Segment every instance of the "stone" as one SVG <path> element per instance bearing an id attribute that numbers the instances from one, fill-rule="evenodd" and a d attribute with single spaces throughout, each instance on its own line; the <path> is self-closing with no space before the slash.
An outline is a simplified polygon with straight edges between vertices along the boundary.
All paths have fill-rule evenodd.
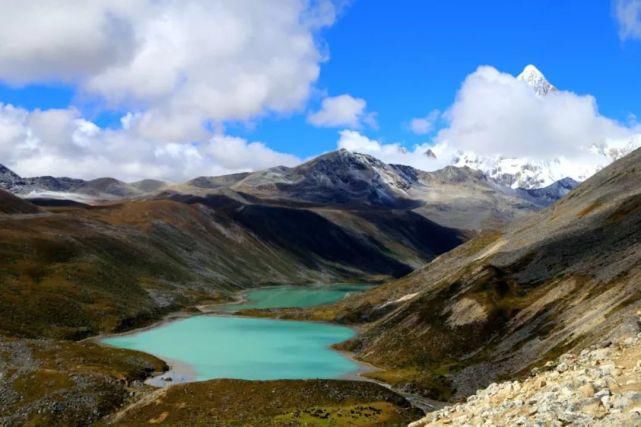
<path id="1" fill-rule="evenodd" d="M 601 400 L 594 398 L 589 398 L 591 399 L 586 399 L 582 401 L 579 405 L 579 410 L 584 413 L 591 416 L 597 417 L 601 416 L 605 411 L 605 409 L 602 405 Z"/>
<path id="2" fill-rule="evenodd" d="M 623 396 L 632 402 L 637 403 L 637 402 L 641 402 L 641 392 L 634 391 L 630 391 L 623 394 Z"/>
<path id="3" fill-rule="evenodd" d="M 584 397 L 592 397 L 594 396 L 596 391 L 594 387 L 591 383 L 587 383 L 582 386 L 578 388 L 578 392 Z"/>

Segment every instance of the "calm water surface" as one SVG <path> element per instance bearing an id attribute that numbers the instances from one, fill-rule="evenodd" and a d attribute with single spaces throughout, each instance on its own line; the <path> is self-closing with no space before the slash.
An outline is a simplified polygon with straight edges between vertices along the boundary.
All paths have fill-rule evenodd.
<path id="1" fill-rule="evenodd" d="M 232 378 L 252 380 L 326 378 L 338 378 L 358 371 L 358 364 L 328 347 L 333 344 L 353 337 L 354 332 L 349 328 L 327 324 L 225 316 L 209 316 L 203 315 L 175 321 L 133 334 L 104 338 L 102 342 L 112 346 L 143 351 L 167 359 L 189 365 L 195 373 L 195 380 L 204 380 L 216 378 Z"/>
<path id="2" fill-rule="evenodd" d="M 227 316 L 213 316 L 203 315 L 175 321 L 132 334 L 104 338 L 101 342 L 112 346 L 142 351 L 188 366 L 195 374 L 194 380 L 204 380 L 218 378 L 231 378 L 253 380 L 330 378 L 339 378 L 356 372 L 359 368 L 358 364 L 330 348 L 331 345 L 352 338 L 355 331 L 345 327 L 327 324 Z M 231 313 L 238 310 L 253 308 L 308 307 L 335 302 L 354 292 L 361 292 L 372 287 L 365 285 L 341 285 L 332 285 L 301 287 L 284 286 L 253 290 L 246 293 L 244 302 L 223 307 L 223 311 Z"/>

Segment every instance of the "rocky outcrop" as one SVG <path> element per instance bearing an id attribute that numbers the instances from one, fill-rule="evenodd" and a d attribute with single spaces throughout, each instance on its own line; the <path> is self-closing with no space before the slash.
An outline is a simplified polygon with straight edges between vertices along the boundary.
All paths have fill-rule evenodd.
<path id="1" fill-rule="evenodd" d="M 554 361 L 549 361 L 541 368 L 533 368 L 529 378 L 522 381 L 510 381 L 492 384 L 467 398 L 465 403 L 449 406 L 431 413 L 409 426 L 416 427 L 450 425 L 489 425 L 558 426 L 567 425 L 590 426 L 597 425 L 608 426 L 641 425 L 641 334 L 620 339 L 615 342 L 607 341 L 598 346 L 583 350 L 578 354 L 566 353 Z"/>

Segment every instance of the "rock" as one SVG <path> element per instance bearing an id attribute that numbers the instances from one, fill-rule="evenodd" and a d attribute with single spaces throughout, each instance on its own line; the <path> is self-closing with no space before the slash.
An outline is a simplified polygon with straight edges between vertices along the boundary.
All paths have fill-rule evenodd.
<path id="1" fill-rule="evenodd" d="M 641 359 L 632 370 L 624 367 L 629 366 L 630 358 L 641 358 L 641 338 L 623 339 L 616 344 L 581 351 L 578 356 L 570 353 L 560 356 L 557 361 L 546 362 L 542 369 L 531 369 L 530 377 L 521 382 L 511 381 L 490 384 L 486 389 L 479 390 L 464 403 L 455 406 L 455 414 L 444 418 L 454 425 L 492 425 L 562 426 L 566 425 L 589 426 L 593 425 L 608 426 L 641 425 Z M 430 415 L 425 418 L 423 423 L 415 426 L 446 424 L 440 418 Z M 446 414 L 451 412 L 445 409 L 437 412 Z"/>
<path id="2" fill-rule="evenodd" d="M 637 402 L 641 402 L 641 392 L 633 391 L 628 392 L 624 393 L 624 396 L 632 402 L 637 403 Z"/>
<path id="3" fill-rule="evenodd" d="M 594 361 L 600 361 L 605 360 L 609 357 L 611 353 L 611 349 L 609 348 L 603 348 L 592 351 L 590 354 L 590 359 Z"/>
<path id="4" fill-rule="evenodd" d="M 587 399 L 581 402 L 579 406 L 579 409 L 581 412 L 594 417 L 598 417 L 605 413 L 605 409 L 602 405 L 602 403 L 599 399 L 595 398 L 590 398 L 592 399 Z"/>
<path id="5" fill-rule="evenodd" d="M 578 388 L 578 392 L 584 397 L 592 397 L 594 396 L 596 391 L 594 387 L 591 383 L 587 383 L 582 386 Z"/>

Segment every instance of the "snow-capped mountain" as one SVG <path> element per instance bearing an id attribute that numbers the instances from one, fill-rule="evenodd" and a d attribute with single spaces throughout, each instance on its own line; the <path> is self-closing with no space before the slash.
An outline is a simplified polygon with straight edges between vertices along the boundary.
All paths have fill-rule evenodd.
<path id="1" fill-rule="evenodd" d="M 482 171 L 495 180 L 514 189 L 540 189 L 551 185 L 565 178 L 570 178 L 579 182 L 588 178 L 604 167 L 630 153 L 641 146 L 641 135 L 635 135 L 627 139 L 615 140 L 609 140 L 587 147 L 585 161 L 578 162 L 573 159 L 560 157 L 544 160 L 523 157 L 513 158 L 501 156 L 483 156 L 476 153 L 459 151 L 452 158 L 451 164 L 461 167 L 465 166 Z M 539 96 L 550 96 L 557 90 L 534 65 L 527 65 L 516 78 L 526 83 Z"/>
<path id="2" fill-rule="evenodd" d="M 583 181 L 596 172 L 599 168 L 585 167 L 578 170 L 565 159 L 561 158 L 550 160 L 538 160 L 523 158 L 512 158 L 481 156 L 471 152 L 461 152 L 451 163 L 455 166 L 462 167 L 466 166 L 483 172 L 490 177 L 501 184 L 514 189 L 540 189 L 551 185 L 558 181 L 569 177 L 576 181 Z M 603 167 L 611 162 L 604 159 Z"/>
<path id="3" fill-rule="evenodd" d="M 482 171 L 495 180 L 504 185 L 516 189 L 540 189 L 551 185 L 556 182 L 565 178 L 570 178 L 579 182 L 583 181 L 614 161 L 618 160 L 641 146 L 641 136 L 636 136 L 626 141 L 591 147 L 591 151 L 594 155 L 593 161 L 580 164 L 573 162 L 569 159 L 560 157 L 549 160 L 540 160 L 524 158 L 507 158 L 499 156 L 482 156 L 472 152 L 460 152 L 452 159 L 452 165 L 460 167 L 465 166 Z"/>
<path id="4" fill-rule="evenodd" d="M 522 72 L 517 76 L 517 79 L 526 83 L 534 90 L 537 95 L 544 96 L 551 92 L 553 92 L 557 90 L 551 83 L 550 84 L 540 70 L 531 64 L 526 66 Z"/>

